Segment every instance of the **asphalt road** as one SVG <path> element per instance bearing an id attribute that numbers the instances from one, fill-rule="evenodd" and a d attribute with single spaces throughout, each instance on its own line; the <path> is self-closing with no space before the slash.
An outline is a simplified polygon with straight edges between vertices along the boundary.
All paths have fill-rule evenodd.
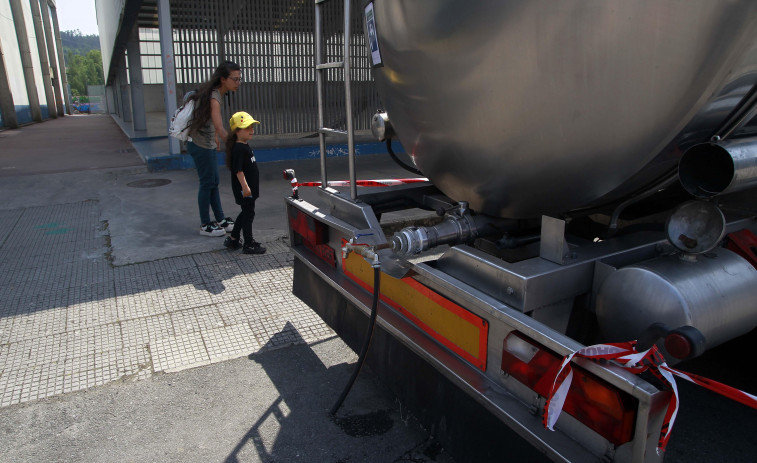
<path id="1" fill-rule="evenodd" d="M 451 462 L 420 427 L 376 381 L 369 369 L 363 371 L 353 390 L 335 419 L 329 418 L 328 411 L 337 399 L 351 370 L 356 355 L 337 338 L 315 344 L 293 346 L 204 367 L 151 377 L 147 380 L 111 383 L 104 386 L 0 409 L 0 462 L 106 462 L 296 462 Z"/>

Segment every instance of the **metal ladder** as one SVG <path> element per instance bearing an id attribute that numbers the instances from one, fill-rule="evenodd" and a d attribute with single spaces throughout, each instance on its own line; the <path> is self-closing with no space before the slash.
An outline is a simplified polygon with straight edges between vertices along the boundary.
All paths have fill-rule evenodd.
<path id="1" fill-rule="evenodd" d="M 350 195 L 353 200 L 357 199 L 355 164 L 354 133 L 353 126 L 350 71 L 351 15 L 351 0 L 344 0 L 344 44 L 343 61 L 323 62 L 323 6 L 328 0 L 315 0 L 315 62 L 318 108 L 318 127 L 320 150 L 321 178 L 322 188 L 327 188 L 326 153 L 326 134 L 346 135 L 348 143 L 349 176 L 350 184 Z M 326 71 L 332 68 L 343 68 L 345 89 L 346 131 L 332 129 L 324 126 L 324 112 L 323 89 Z"/>

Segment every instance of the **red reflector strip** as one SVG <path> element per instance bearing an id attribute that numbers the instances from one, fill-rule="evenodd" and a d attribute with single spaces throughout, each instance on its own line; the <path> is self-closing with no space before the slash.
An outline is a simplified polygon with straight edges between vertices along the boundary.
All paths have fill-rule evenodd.
<path id="1" fill-rule="evenodd" d="M 577 366 L 573 366 L 573 379 L 565 396 L 563 410 L 617 446 L 633 440 L 637 405 L 633 397 Z M 562 358 L 556 354 L 528 339 L 519 333 L 513 332 L 505 338 L 502 359 L 502 370 L 540 395 L 548 398 L 555 378 L 560 371 Z"/>

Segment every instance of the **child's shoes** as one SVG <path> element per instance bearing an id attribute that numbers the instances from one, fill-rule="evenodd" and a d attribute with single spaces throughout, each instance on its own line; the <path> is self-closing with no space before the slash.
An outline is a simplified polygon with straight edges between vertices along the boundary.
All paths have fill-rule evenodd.
<path id="1" fill-rule="evenodd" d="M 254 241 L 249 244 L 245 243 L 243 247 L 243 254 L 263 254 L 266 252 L 266 248 L 259 243 Z"/>
<path id="2" fill-rule="evenodd" d="M 234 239 L 230 236 L 228 236 L 223 243 L 225 247 L 231 250 L 236 250 L 238 249 L 243 246 L 241 245 L 239 239 Z"/>

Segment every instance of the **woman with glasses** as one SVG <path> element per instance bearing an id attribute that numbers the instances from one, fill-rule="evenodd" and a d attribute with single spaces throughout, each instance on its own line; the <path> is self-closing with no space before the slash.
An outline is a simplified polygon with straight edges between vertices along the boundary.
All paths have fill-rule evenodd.
<path id="1" fill-rule="evenodd" d="M 240 65 L 227 60 L 218 66 L 209 80 L 201 85 L 187 100 L 194 100 L 193 118 L 189 128 L 190 139 L 187 144 L 187 150 L 194 160 L 199 179 L 198 203 L 201 222 L 200 234 L 206 236 L 224 236 L 226 232 L 233 230 L 233 220 L 229 217 L 225 217 L 220 199 L 217 151 L 219 140 L 223 144 L 229 135 L 222 125 L 221 106 L 222 98 L 227 92 L 238 90 L 241 80 Z M 209 207 L 213 212 L 215 220 L 211 221 L 209 213 Z"/>

